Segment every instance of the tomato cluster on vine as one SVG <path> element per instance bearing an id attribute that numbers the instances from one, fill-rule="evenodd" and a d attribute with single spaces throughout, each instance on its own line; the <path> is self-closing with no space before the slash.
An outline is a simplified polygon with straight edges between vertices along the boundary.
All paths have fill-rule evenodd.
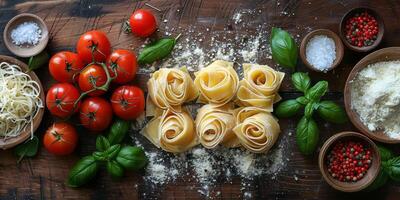
<path id="1" fill-rule="evenodd" d="M 67 51 L 63 51 L 56 54 L 49 60 L 49 70 L 52 77 L 58 82 L 51 87 L 47 93 L 46 98 L 46 105 L 51 114 L 62 119 L 66 119 L 79 112 L 79 118 L 82 125 L 86 128 L 95 132 L 102 131 L 109 127 L 112 121 L 113 115 L 126 120 L 132 120 L 138 117 L 144 110 L 145 105 L 144 100 L 144 94 L 141 88 L 128 84 L 134 80 L 137 70 L 137 59 L 135 54 L 129 50 L 119 49 L 112 51 L 110 42 L 105 33 L 97 30 L 93 30 L 85 33 L 79 38 L 76 48 L 76 53 Z M 110 85 L 121 85 L 112 92 L 110 101 L 103 97 L 110 89 Z"/>

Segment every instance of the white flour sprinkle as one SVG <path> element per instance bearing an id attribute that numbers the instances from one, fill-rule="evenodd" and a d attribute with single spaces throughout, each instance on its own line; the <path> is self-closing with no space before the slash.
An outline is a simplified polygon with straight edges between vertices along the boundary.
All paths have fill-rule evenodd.
<path id="1" fill-rule="evenodd" d="M 33 22 L 23 22 L 23 23 L 19 25 L 14 29 L 11 32 L 11 36 L 12 42 L 16 45 L 20 46 L 21 45 L 37 45 L 39 42 L 42 36 L 42 31 L 37 23 Z"/>

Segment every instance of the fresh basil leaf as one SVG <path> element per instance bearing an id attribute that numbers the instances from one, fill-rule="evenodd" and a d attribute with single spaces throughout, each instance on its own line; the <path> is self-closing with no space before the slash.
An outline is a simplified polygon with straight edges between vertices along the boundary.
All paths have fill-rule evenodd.
<path id="1" fill-rule="evenodd" d="M 319 81 L 312 87 L 308 90 L 307 89 L 306 95 L 305 95 L 307 99 L 317 101 L 319 101 L 322 96 L 327 92 L 328 88 L 328 82 L 326 81 Z"/>
<path id="2" fill-rule="evenodd" d="M 303 96 L 296 98 L 296 101 L 303 105 L 307 105 L 309 102 L 309 100 Z"/>
<path id="3" fill-rule="evenodd" d="M 400 157 L 395 157 L 387 161 L 385 165 L 381 165 L 384 167 L 385 172 L 387 172 L 390 178 L 394 181 L 400 182 Z"/>
<path id="4" fill-rule="evenodd" d="M 293 99 L 291 100 L 286 100 L 279 104 L 275 111 L 276 116 L 280 118 L 285 118 L 293 116 L 299 112 L 303 106 L 297 101 Z"/>
<path id="5" fill-rule="evenodd" d="M 164 38 L 145 46 L 143 50 L 140 53 L 138 59 L 139 64 L 150 64 L 154 62 L 155 61 L 160 60 L 164 58 L 170 54 L 174 47 L 177 41 L 173 38 Z"/>
<path id="6" fill-rule="evenodd" d="M 387 161 L 392 158 L 394 157 L 394 153 L 389 149 L 381 145 L 377 145 L 378 147 L 381 158 L 381 161 Z"/>
<path id="7" fill-rule="evenodd" d="M 111 160 L 107 162 L 106 168 L 108 172 L 109 173 L 111 174 L 113 178 L 120 178 L 122 177 L 124 173 L 124 169 L 123 168 L 119 163 L 114 160 Z"/>
<path id="8" fill-rule="evenodd" d="M 28 67 L 30 71 L 37 69 L 47 64 L 50 58 L 50 57 L 46 50 L 43 51 L 37 55 L 30 57 L 29 61 L 28 62 Z"/>
<path id="9" fill-rule="evenodd" d="M 321 101 L 319 104 L 317 111 L 320 117 L 329 122 L 341 124 L 339 123 L 345 123 L 348 119 L 347 115 L 343 108 L 331 101 Z"/>
<path id="10" fill-rule="evenodd" d="M 288 67 L 294 70 L 295 66 L 296 68 L 298 53 L 298 49 L 296 44 L 294 40 L 289 33 L 279 28 L 277 28 L 273 27 L 272 30 L 270 42 L 271 45 L 272 57 L 274 61 L 283 66 Z"/>
<path id="11" fill-rule="evenodd" d="M 96 142 L 96 149 L 99 151 L 103 151 L 107 150 L 110 146 L 110 143 L 106 137 L 100 135 L 100 136 L 97 137 Z"/>
<path id="12" fill-rule="evenodd" d="M 14 150 L 15 155 L 19 156 L 18 163 L 25 157 L 32 157 L 36 155 L 38 150 L 39 142 L 39 141 L 38 137 L 34 135 L 33 137 L 27 140 L 23 143 L 17 146 Z"/>
<path id="13" fill-rule="evenodd" d="M 305 107 L 304 114 L 305 117 L 310 118 L 311 118 L 314 112 L 318 107 L 318 103 L 317 103 L 313 101 L 309 102 Z"/>
<path id="14" fill-rule="evenodd" d="M 379 173 L 373 183 L 366 188 L 365 191 L 370 192 L 368 191 L 373 191 L 379 188 L 380 188 L 386 184 L 389 178 L 388 174 L 384 171 L 382 167 L 381 166 Z"/>
<path id="15" fill-rule="evenodd" d="M 109 160 L 111 160 L 115 158 L 118 154 L 121 149 L 121 145 L 119 144 L 115 144 L 117 145 L 113 145 L 107 149 L 104 153 L 105 155 L 108 159 Z"/>
<path id="16" fill-rule="evenodd" d="M 296 90 L 300 91 L 304 93 L 306 93 L 309 88 L 311 84 L 311 82 L 310 78 L 307 73 L 301 72 L 297 72 L 293 74 L 291 78 L 293 86 L 297 89 Z"/>
<path id="17" fill-rule="evenodd" d="M 97 151 L 92 154 L 92 155 L 95 160 L 100 161 L 107 161 L 108 159 L 106 155 L 105 156 L 105 152 L 99 152 Z"/>
<path id="18" fill-rule="evenodd" d="M 117 157 L 116 156 L 116 161 L 126 169 L 134 170 L 138 170 L 143 168 L 147 164 L 148 160 L 142 148 L 129 146 L 124 146 L 120 151 Z"/>
<path id="19" fill-rule="evenodd" d="M 296 128 L 296 137 L 297 145 L 301 153 L 305 155 L 309 155 L 313 153 L 317 147 L 319 139 L 319 130 L 316 123 L 312 118 L 308 118 L 303 116 L 303 117 L 299 122 Z"/>
<path id="20" fill-rule="evenodd" d="M 97 173 L 99 166 L 96 160 L 93 156 L 86 156 L 77 162 L 70 171 L 68 177 L 67 181 L 67 185 L 71 187 L 79 187 L 85 184 L 91 180 L 93 178 L 94 178 Z"/>
<path id="21" fill-rule="evenodd" d="M 107 137 L 110 144 L 111 145 L 118 144 L 122 142 L 129 130 L 130 124 L 129 122 L 121 119 L 116 119 L 112 125 L 110 129 L 110 131 Z"/>

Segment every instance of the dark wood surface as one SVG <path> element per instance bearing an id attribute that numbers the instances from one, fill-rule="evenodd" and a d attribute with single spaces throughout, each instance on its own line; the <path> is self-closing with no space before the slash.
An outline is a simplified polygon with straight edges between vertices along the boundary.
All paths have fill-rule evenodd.
<path id="1" fill-rule="evenodd" d="M 396 0 L 302 0 L 282 0 L 278 1 L 266 0 L 153 0 L 148 2 L 163 10 L 156 15 L 168 19 L 167 23 L 160 23 L 161 31 L 167 26 L 184 27 L 197 26 L 197 31 L 204 31 L 205 26 L 211 30 L 205 34 L 224 31 L 224 28 L 232 29 L 232 14 L 239 9 L 252 9 L 261 10 L 258 21 L 281 27 L 300 38 L 313 29 L 324 28 L 337 32 L 340 19 L 345 12 L 356 6 L 367 6 L 375 9 L 382 17 L 386 26 L 385 35 L 382 43 L 378 48 L 400 45 L 400 2 Z M 178 180 L 161 187 L 149 187 L 144 185 L 141 173 L 130 172 L 120 181 L 114 181 L 103 171 L 87 186 L 77 189 L 68 188 L 64 183 L 69 169 L 80 157 L 93 151 L 95 137 L 82 131 L 79 147 L 72 156 L 58 157 L 51 155 L 41 148 L 38 155 L 34 158 L 25 160 L 17 166 L 16 157 L 9 151 L 0 151 L 0 199 L 159 199 L 200 199 L 204 198 L 197 190 L 198 185 Z M 106 32 L 115 48 L 132 48 L 136 51 L 143 42 L 139 39 L 121 32 L 121 23 L 137 8 L 144 7 L 144 2 L 108 0 L 46 0 L 40 1 L 0 0 L 0 29 L 3 29 L 8 20 L 19 13 L 28 12 L 36 14 L 43 18 L 48 25 L 51 37 L 48 49 L 52 53 L 62 50 L 74 50 L 74 46 L 79 36 L 86 31 L 93 29 L 100 29 Z M 286 155 L 290 160 L 274 181 L 266 175 L 253 180 L 252 198 L 259 199 L 399 199 L 400 187 L 392 183 L 373 193 L 363 193 L 347 194 L 336 191 L 327 185 L 321 177 L 317 164 L 317 154 L 310 157 L 303 156 L 298 152 L 295 142 L 295 137 L 287 137 L 290 155 Z M 324 79 L 329 81 L 330 90 L 326 98 L 342 103 L 344 84 L 348 74 L 357 61 L 367 54 L 355 53 L 346 50 L 342 63 L 333 71 L 326 74 L 310 72 L 313 81 Z M 216 199 L 234 199 L 243 197 L 239 178 L 234 178 L 232 183 L 221 183 L 216 186 L 221 193 Z M 321 126 L 321 137 L 320 146 L 332 134 L 345 130 L 356 130 L 351 124 L 336 126 Z M 287 75 L 280 92 L 284 98 L 291 98 L 300 95 L 291 88 Z M 47 89 L 52 83 L 46 67 L 36 71 Z M 279 120 L 284 132 L 292 132 L 298 119 Z M 45 118 L 36 135 L 41 136 L 46 128 L 54 121 L 47 112 Z M 143 88 L 149 74 L 139 74 L 137 83 Z M 0 54 L 11 55 L 1 40 L 0 42 Z M 259 60 L 261 64 L 273 64 L 272 60 Z M 308 71 L 299 61 L 298 71 Z M 296 171 L 302 173 L 297 173 L 298 181 L 293 178 Z M 389 147 L 395 149 L 395 144 Z"/>

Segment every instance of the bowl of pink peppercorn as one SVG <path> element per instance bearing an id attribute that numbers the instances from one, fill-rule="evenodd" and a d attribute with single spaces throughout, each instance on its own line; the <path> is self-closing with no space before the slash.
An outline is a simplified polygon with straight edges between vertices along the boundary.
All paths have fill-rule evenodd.
<path id="1" fill-rule="evenodd" d="M 47 45 L 49 38 L 49 34 L 48 29 L 44 21 L 38 16 L 33 14 L 27 13 L 22 13 L 12 18 L 6 25 L 3 34 L 3 39 L 6 47 L 14 54 L 20 57 L 29 57 L 34 56 L 38 54 L 44 50 Z"/>
<path id="2" fill-rule="evenodd" d="M 379 45 L 382 40 L 384 33 L 384 23 L 382 19 L 377 12 L 369 8 L 361 7 L 359 8 L 355 8 L 347 12 L 343 17 L 340 23 L 339 30 L 341 38 L 344 44 L 350 49 L 357 52 L 367 52 L 375 48 Z"/>
<path id="3" fill-rule="evenodd" d="M 336 134 L 328 139 L 321 148 L 319 155 L 319 166 L 322 176 L 329 185 L 338 190 L 345 192 L 356 192 L 367 188 L 376 178 L 379 172 L 381 160 L 378 148 L 374 143 L 374 142 L 367 137 L 359 133 L 353 132 L 342 132 Z"/>

